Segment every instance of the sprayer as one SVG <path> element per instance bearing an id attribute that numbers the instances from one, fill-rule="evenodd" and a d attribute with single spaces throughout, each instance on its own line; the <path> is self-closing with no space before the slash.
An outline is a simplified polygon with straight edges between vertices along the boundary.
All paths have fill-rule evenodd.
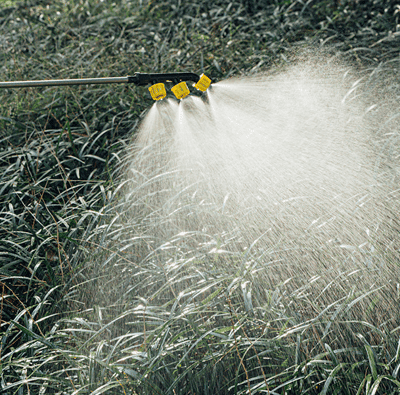
<path id="1" fill-rule="evenodd" d="M 150 84 L 152 85 L 148 88 L 152 98 L 156 101 L 164 99 L 167 95 L 164 82 L 171 82 L 175 85 L 171 89 L 177 99 L 182 99 L 191 93 L 185 81 L 190 81 L 195 82 L 194 87 L 200 91 L 205 92 L 211 84 L 211 80 L 204 74 L 200 75 L 193 73 L 180 72 L 176 73 L 136 73 L 132 76 L 118 77 L 94 78 L 71 79 L 51 80 L 20 81 L 0 82 L 0 88 L 16 88 L 48 86 L 78 85 L 97 84 L 122 83 L 132 83 L 138 86 L 144 86 Z"/>

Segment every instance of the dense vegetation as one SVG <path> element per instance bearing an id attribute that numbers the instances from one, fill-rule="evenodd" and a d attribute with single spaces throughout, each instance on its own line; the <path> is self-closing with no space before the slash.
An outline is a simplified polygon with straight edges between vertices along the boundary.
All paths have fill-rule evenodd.
<path id="1" fill-rule="evenodd" d="M 89 87 L 10 89 L 0 91 L 0 240 L 1 394 L 231 394 L 242 393 L 291 394 L 399 394 L 400 345 L 396 312 L 399 292 L 397 278 L 386 290 L 394 304 L 384 310 L 372 296 L 374 289 L 347 293 L 349 273 L 337 279 L 336 286 L 344 291 L 330 306 L 316 306 L 307 298 L 308 286 L 286 293 L 284 283 L 272 286 L 261 293 L 251 292 L 249 271 L 264 254 L 250 249 L 244 255 L 226 258 L 223 253 L 210 257 L 211 244 L 193 249 L 190 235 L 180 235 L 154 251 L 139 218 L 124 222 L 120 192 L 124 187 L 123 168 L 130 159 L 126 150 L 146 109 L 153 105 L 146 88 L 122 85 L 105 85 Z M 390 1 L 308 1 L 274 0 L 192 1 L 28 0 L 21 2 L 0 2 L 0 81 L 16 80 L 130 75 L 137 72 L 203 71 L 215 81 L 234 75 L 254 73 L 289 61 L 295 49 L 312 45 L 345 57 L 361 70 L 387 70 L 388 89 L 399 98 L 399 84 L 395 77 L 399 70 L 400 6 Z M 366 308 L 361 317 L 351 313 L 364 299 Z M 395 248 L 390 255 L 391 264 L 399 265 Z M 163 265 L 170 259 L 175 265 Z"/>

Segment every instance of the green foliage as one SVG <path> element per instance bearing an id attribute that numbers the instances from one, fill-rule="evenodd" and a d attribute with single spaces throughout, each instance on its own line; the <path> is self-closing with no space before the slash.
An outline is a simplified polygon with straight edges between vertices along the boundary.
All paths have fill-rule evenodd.
<path id="1" fill-rule="evenodd" d="M 183 234 L 156 244 L 138 216 L 132 223 L 125 219 L 119 192 L 124 187 L 119 174 L 127 162 L 124 151 L 145 109 L 152 105 L 145 88 L 127 86 L 106 86 L 86 88 L 41 88 L 0 91 L 0 275 L 1 393 L 6 394 L 248 394 L 395 394 L 399 392 L 400 346 L 397 324 L 374 320 L 380 301 L 372 298 L 375 288 L 351 291 L 345 283 L 352 274 L 345 272 L 335 285 L 343 291 L 335 300 L 319 304 L 304 296 L 315 291 L 310 288 L 298 289 L 290 283 L 269 284 L 266 289 L 256 288 L 258 278 L 268 272 L 264 251 L 233 255 L 226 253 L 234 241 L 215 240 L 211 235 Z M 234 75 L 256 72 L 287 59 L 292 50 L 313 43 L 350 56 L 360 66 L 397 71 L 399 7 L 388 1 L 239 1 L 156 2 L 150 1 L 0 1 L 0 80 L 117 76 L 143 72 L 181 71 L 206 72 L 214 81 Z M 328 291 L 328 285 L 321 280 L 320 290 Z M 386 291 L 397 298 L 391 284 Z M 358 308 L 367 305 L 361 318 Z M 192 241 L 203 237 L 200 247 Z M 374 276 L 367 268 L 361 275 Z"/>

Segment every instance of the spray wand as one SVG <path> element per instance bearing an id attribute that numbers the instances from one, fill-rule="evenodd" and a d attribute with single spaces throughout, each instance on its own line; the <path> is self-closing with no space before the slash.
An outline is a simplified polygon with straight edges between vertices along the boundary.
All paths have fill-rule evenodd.
<path id="1" fill-rule="evenodd" d="M 91 78 L 73 79 L 49 80 L 19 81 L 0 82 L 0 88 L 15 88 L 49 86 L 78 85 L 97 84 L 122 83 L 132 83 L 138 86 L 143 86 L 152 84 L 148 89 L 153 99 L 157 101 L 165 98 L 167 94 L 164 82 L 171 82 L 175 84 L 171 89 L 174 94 L 178 99 L 182 99 L 190 94 L 190 90 L 187 86 L 186 81 L 191 81 L 195 82 L 194 87 L 198 90 L 205 92 L 211 84 L 211 80 L 203 74 L 200 76 L 194 73 L 177 72 L 179 73 L 136 73 L 132 76 L 120 77 Z"/>

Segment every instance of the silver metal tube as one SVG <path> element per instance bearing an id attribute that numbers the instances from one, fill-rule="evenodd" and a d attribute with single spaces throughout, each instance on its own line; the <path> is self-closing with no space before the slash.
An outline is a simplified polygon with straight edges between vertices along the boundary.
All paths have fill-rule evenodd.
<path id="1" fill-rule="evenodd" d="M 50 86 L 73 85 L 101 84 L 116 83 L 126 83 L 130 82 L 129 77 L 111 77 L 107 78 L 92 78 L 74 79 L 52 80 L 23 81 L 0 82 L 0 88 L 36 87 L 43 86 Z"/>

